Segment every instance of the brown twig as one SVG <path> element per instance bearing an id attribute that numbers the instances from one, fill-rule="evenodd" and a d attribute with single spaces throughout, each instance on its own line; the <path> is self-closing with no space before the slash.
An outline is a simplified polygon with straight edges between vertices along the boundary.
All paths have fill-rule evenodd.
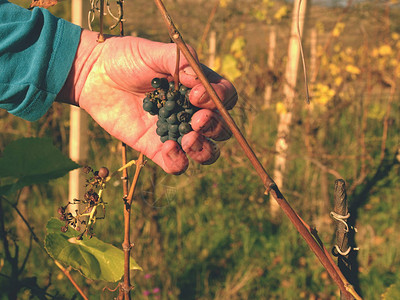
<path id="1" fill-rule="evenodd" d="M 144 165 L 144 157 L 141 152 L 138 159 L 136 162 L 136 167 L 134 176 L 133 181 L 130 188 L 129 193 L 126 190 L 126 195 L 124 186 L 124 193 L 126 196 L 124 196 L 124 240 L 122 244 L 123 249 L 124 253 L 124 280 L 120 288 L 119 299 L 122 299 L 122 294 L 124 297 L 124 299 L 131 299 L 130 292 L 133 288 L 130 283 L 130 252 L 133 245 L 130 241 L 130 220 L 131 206 L 134 192 L 137 184 L 141 169 Z M 123 155 L 124 159 L 122 162 L 126 164 L 126 151 Z"/>
<path id="2" fill-rule="evenodd" d="M 203 45 L 205 42 L 208 34 L 211 27 L 212 22 L 216 14 L 216 12 L 220 4 L 220 0 L 216 0 L 214 5 L 211 11 L 207 21 L 198 47 L 197 50 L 198 57 L 201 57 L 202 53 Z"/>
<path id="3" fill-rule="evenodd" d="M 267 173 L 256 156 L 254 152 L 240 131 L 240 130 L 230 115 L 225 108 L 220 99 L 204 74 L 199 64 L 189 50 L 175 26 L 162 1 L 163 0 L 154 0 L 156 5 L 160 11 L 167 26 L 171 38 L 179 47 L 215 104 L 220 113 L 253 166 L 261 179 L 266 190 L 266 194 L 270 193 L 272 197 L 276 200 L 297 230 L 305 240 L 342 292 L 347 295 L 350 293 L 347 289 L 339 273 L 329 259 L 325 250 L 321 247 L 307 228 L 303 223 L 297 214 L 286 200 L 272 179 Z"/>
<path id="4" fill-rule="evenodd" d="M 99 33 L 97 42 L 101 43 L 105 41 L 103 31 L 104 23 L 104 0 L 100 0 L 100 31 Z"/>
<path id="5" fill-rule="evenodd" d="M 130 205 L 127 204 L 127 199 L 129 186 L 128 181 L 128 173 L 127 168 L 124 167 L 122 177 L 123 183 L 124 217 L 124 240 L 122 246 L 124 253 L 124 279 L 123 283 L 118 287 L 120 287 L 119 291 L 119 295 L 118 299 L 131 299 L 130 294 L 131 285 L 130 282 L 130 271 L 129 273 L 130 258 Z M 127 147 L 125 143 L 122 143 L 122 165 L 127 165 Z"/>
<path id="6" fill-rule="evenodd" d="M 55 263 L 60 269 L 64 274 L 70 281 L 74 286 L 76 290 L 77 290 L 84 300 L 88 300 L 88 298 L 77 284 L 70 274 L 68 269 L 64 268 L 58 261 L 54 260 Z"/>
<path id="7" fill-rule="evenodd" d="M 174 74 L 174 88 L 176 92 L 179 88 L 179 74 L 180 56 L 180 50 L 178 46 L 176 48 L 176 64 Z"/>
<path id="8" fill-rule="evenodd" d="M 134 193 L 138 180 L 140 172 L 142 168 L 145 165 L 146 161 L 144 160 L 144 156 L 141 152 L 136 162 L 136 168 L 134 176 L 129 192 L 128 196 L 126 198 L 128 204 L 131 205 L 132 203 Z"/>

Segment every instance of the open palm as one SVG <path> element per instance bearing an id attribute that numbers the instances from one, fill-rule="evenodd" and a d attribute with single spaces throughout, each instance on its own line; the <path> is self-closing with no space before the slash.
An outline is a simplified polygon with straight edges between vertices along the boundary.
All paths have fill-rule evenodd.
<path id="1" fill-rule="evenodd" d="M 103 43 L 96 43 L 97 34 L 87 31 L 83 31 L 75 62 L 65 86 L 59 96 L 59 100 L 78 105 L 89 113 L 97 123 L 112 135 L 133 148 L 140 151 L 159 165 L 168 173 L 178 174 L 184 172 L 188 165 L 187 155 L 197 162 L 204 164 L 212 163 L 219 157 L 219 148 L 209 139 L 222 140 L 229 138 L 231 134 L 216 111 L 213 103 L 183 56 L 180 61 L 180 83 L 192 89 L 189 100 L 196 106 L 204 108 L 192 116 L 192 126 L 194 130 L 182 138 L 182 149 L 175 141 L 169 141 L 162 143 L 156 133 L 156 127 L 157 117 L 150 115 L 143 110 L 142 105 L 145 93 L 152 90 L 151 80 L 156 77 L 163 77 L 172 80 L 176 62 L 176 45 L 154 42 L 144 39 L 133 37 L 110 37 Z M 225 103 L 228 109 L 232 108 L 237 100 L 237 94 L 232 84 L 204 66 L 204 71 L 220 97 Z"/>

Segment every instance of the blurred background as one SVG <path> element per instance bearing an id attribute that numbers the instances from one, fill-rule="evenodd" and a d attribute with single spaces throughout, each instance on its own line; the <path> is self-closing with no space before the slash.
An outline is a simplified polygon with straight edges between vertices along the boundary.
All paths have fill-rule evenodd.
<path id="1" fill-rule="evenodd" d="M 233 82 L 239 94 L 239 100 L 232 115 L 269 174 L 279 180 L 279 187 L 291 205 L 307 223 L 316 228 L 326 247 L 331 250 L 335 242 L 334 222 L 329 214 L 333 209 L 333 195 L 335 179 L 345 179 L 352 222 L 358 230 L 354 239 L 358 248 L 356 274 L 359 292 L 366 299 L 377 299 L 384 295 L 388 299 L 400 299 L 400 223 L 399 219 L 400 203 L 399 93 L 400 65 L 400 7 L 398 1 L 310 1 L 300 18 L 311 103 L 307 105 L 302 64 L 298 59 L 297 38 L 291 31 L 293 16 L 297 15 L 292 2 L 265 0 L 166 0 L 165 5 L 186 42 L 196 48 L 201 61 Z M 222 157 L 212 166 L 201 166 L 191 163 L 189 170 L 181 176 L 167 175 L 150 160 L 142 172 L 133 208 L 132 238 L 134 242 L 133 255 L 144 271 L 133 273 L 134 299 L 339 299 L 339 291 L 307 245 L 284 215 L 264 193 L 263 186 L 235 140 L 219 143 Z M 70 122 L 68 106 L 57 103 L 38 122 L 27 122 L 0 110 L 0 152 L 12 141 L 22 137 L 50 137 L 59 149 L 68 156 Z M 27 187 L 21 191 L 18 207 L 43 241 L 47 219 L 57 215 L 57 208 L 68 201 L 68 176 L 46 184 Z M 76 291 L 50 259 L 35 244 L 23 270 L 23 276 L 35 282 L 40 290 L 46 287 L 48 295 L 57 295 L 57 299 L 80 299 Z M 125 1 L 125 35 L 132 35 L 169 43 L 168 32 L 154 3 L 147 0 Z M 120 144 L 89 118 L 87 134 L 88 157 L 86 163 L 94 168 L 106 166 L 113 171 L 121 166 Z M 116 178 L 107 187 L 104 198 L 108 202 L 106 218 L 96 223 L 96 237 L 120 247 L 123 240 L 122 185 Z M 17 238 L 21 256 L 29 250 L 30 234 L 11 206 L 4 205 L 5 225 Z M 110 299 L 117 294 L 101 290 L 106 286 L 114 288 L 116 284 L 88 280 L 73 271 L 74 277 L 92 299 Z M 71 1 L 62 1 L 48 10 L 57 16 L 71 20 Z M 19 299 L 40 298 L 31 289 L 21 289 Z M 119 28 L 108 31 L 114 20 L 105 15 L 105 32 L 119 35 Z M 0 276 L 0 299 L 7 299 L 6 289 L 4 276 Z M 7 262 L 0 251 L 1 273 L 7 274 Z M 31 1 L 12 1 L 27 8 Z M 129 159 L 135 159 L 139 154 L 129 149 Z M 98 13 L 92 27 L 98 31 Z M 116 4 L 110 3 L 112 11 L 116 12 Z"/>

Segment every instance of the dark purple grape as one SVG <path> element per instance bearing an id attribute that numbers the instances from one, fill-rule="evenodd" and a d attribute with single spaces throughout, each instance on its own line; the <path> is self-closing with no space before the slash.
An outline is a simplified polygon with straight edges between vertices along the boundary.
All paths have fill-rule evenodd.
<path id="1" fill-rule="evenodd" d="M 152 87 L 156 89 L 160 87 L 161 85 L 161 79 L 159 78 L 153 78 L 151 82 Z"/>
<path id="2" fill-rule="evenodd" d="M 186 86 L 182 85 L 181 85 L 179 89 L 179 92 L 183 95 L 185 95 L 188 89 Z"/>
<path id="3" fill-rule="evenodd" d="M 175 85 L 173 81 L 169 82 L 169 88 L 170 90 L 174 90 L 175 89 Z"/>
<path id="4" fill-rule="evenodd" d="M 163 143 L 169 139 L 169 136 L 167 135 L 163 136 L 161 136 L 160 139 L 162 143 Z"/>
<path id="5" fill-rule="evenodd" d="M 159 118 L 156 124 L 158 126 L 156 127 L 160 127 L 163 123 L 164 125 L 164 123 L 168 125 L 168 124 L 165 118 Z"/>
<path id="6" fill-rule="evenodd" d="M 153 111 L 154 107 L 154 105 L 151 101 L 147 101 L 143 103 L 143 108 L 146 112 L 150 112 L 149 113 Z"/>
<path id="7" fill-rule="evenodd" d="M 188 133 L 193 130 L 190 124 L 186 122 L 182 122 L 179 126 L 179 132 L 183 135 Z"/>
<path id="8" fill-rule="evenodd" d="M 171 133 L 178 133 L 179 131 L 179 125 L 177 124 L 169 124 L 168 127 L 168 131 Z"/>
<path id="9" fill-rule="evenodd" d="M 180 146 L 182 143 L 182 137 L 184 136 L 179 136 L 177 140 L 177 142 Z"/>
<path id="10" fill-rule="evenodd" d="M 167 101 L 166 101 L 164 106 L 168 111 L 172 111 L 174 110 L 176 106 L 176 102 L 174 101 L 169 100 Z"/>
<path id="11" fill-rule="evenodd" d="M 180 136 L 178 135 L 179 136 L 169 134 L 168 136 L 168 140 L 171 140 L 176 142 L 178 137 Z"/>
<path id="12" fill-rule="evenodd" d="M 179 122 L 189 122 L 191 117 L 190 114 L 184 111 L 180 111 L 182 112 L 177 113 L 177 118 Z"/>
<path id="13" fill-rule="evenodd" d="M 196 111 L 194 107 L 189 107 L 191 108 L 185 108 L 185 112 L 187 112 L 191 117 Z"/>
<path id="14" fill-rule="evenodd" d="M 153 115 L 157 115 L 157 111 L 153 110 L 149 112 L 149 114 L 155 116 Z"/>
<path id="15" fill-rule="evenodd" d="M 167 79 L 165 78 L 161 78 L 160 87 L 165 90 L 168 90 L 169 86 L 169 83 Z"/>
<path id="16" fill-rule="evenodd" d="M 164 107 L 162 107 L 160 108 L 158 113 L 160 117 L 164 118 L 168 118 L 171 114 L 171 111 L 170 111 Z"/>
<path id="17" fill-rule="evenodd" d="M 178 123 L 178 121 L 177 114 L 172 114 L 167 118 L 167 122 L 170 124 L 174 124 Z"/>
<path id="18" fill-rule="evenodd" d="M 179 96 L 180 98 L 180 94 L 176 92 L 172 91 L 168 91 L 166 95 L 167 100 L 176 100 Z"/>
<path id="19" fill-rule="evenodd" d="M 168 134 L 168 126 L 163 126 L 159 127 L 156 129 L 156 133 L 160 136 L 164 136 Z"/>

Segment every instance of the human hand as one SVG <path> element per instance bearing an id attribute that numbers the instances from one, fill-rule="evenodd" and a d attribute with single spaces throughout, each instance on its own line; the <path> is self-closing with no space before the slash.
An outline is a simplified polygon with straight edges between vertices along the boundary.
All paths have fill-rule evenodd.
<path id="1" fill-rule="evenodd" d="M 176 45 L 156 42 L 134 37 L 109 37 L 102 43 L 96 42 L 98 34 L 83 29 L 80 43 L 72 69 L 63 88 L 58 95 L 57 100 L 79 106 L 88 112 L 99 125 L 103 127 L 106 131 L 131 147 L 141 152 L 160 166 L 168 173 L 177 174 L 183 173 L 187 169 L 189 162 L 187 156 L 198 163 L 203 164 L 212 164 L 219 156 L 219 149 L 212 139 L 219 141 L 230 138 L 231 133 L 223 120 L 216 110 L 213 102 L 185 58 L 181 55 L 179 71 L 179 78 L 181 83 L 191 89 L 189 101 L 194 105 L 203 108 L 193 115 L 191 123 L 194 130 L 183 137 L 182 142 L 182 149 L 175 141 L 167 141 L 162 143 L 156 133 L 156 127 L 157 117 L 150 115 L 143 110 L 142 105 L 145 93 L 152 90 L 151 80 L 156 77 L 163 77 L 172 82 L 176 63 Z M 227 109 L 232 109 L 237 102 L 237 92 L 231 83 L 203 65 L 204 72 Z"/>

